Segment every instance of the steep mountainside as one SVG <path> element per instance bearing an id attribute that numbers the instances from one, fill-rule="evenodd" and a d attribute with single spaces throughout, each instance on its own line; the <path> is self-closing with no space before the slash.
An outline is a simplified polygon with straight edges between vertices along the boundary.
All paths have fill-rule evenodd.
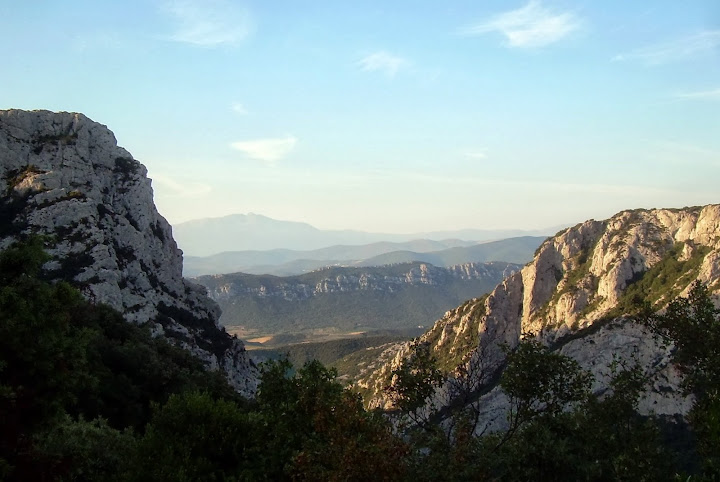
<path id="1" fill-rule="evenodd" d="M 123 313 L 128 322 L 153 324 L 155 333 L 162 334 L 201 358 L 211 368 L 225 370 L 231 383 L 242 393 L 253 393 L 257 384 L 256 371 L 241 342 L 227 335 L 217 323 L 219 308 L 205 294 L 205 289 L 182 279 L 182 254 L 172 237 L 170 226 L 155 208 L 151 186 L 146 169 L 124 149 L 118 147 L 112 131 L 80 114 L 9 110 L 0 113 L 0 249 L 28 234 L 49 235 L 52 246 L 50 252 L 57 259 L 44 267 L 51 277 L 72 282 L 91 300 L 108 304 Z"/>
<path id="2" fill-rule="evenodd" d="M 497 286 L 488 296 L 472 300 L 447 313 L 421 339 L 430 343 L 445 372 L 451 374 L 460 363 L 476 367 L 480 365 L 497 375 L 501 370 L 504 357 L 501 345 L 515 346 L 523 333 L 533 333 L 553 349 L 572 356 L 601 380 L 606 380 L 613 356 L 638 361 L 651 381 L 640 408 L 660 414 L 686 413 L 690 404 L 678 392 L 679 374 L 669 362 L 669 350 L 632 319 L 638 301 L 647 300 L 658 310 L 679 294 L 684 294 L 696 278 L 708 284 L 712 292 L 720 290 L 720 205 L 690 208 L 624 211 L 605 221 L 588 221 L 563 231 L 543 243 L 532 262 Z M 389 346 L 382 355 L 388 362 L 357 382 L 373 406 L 390 406 L 382 390 L 390 380 L 390 372 L 401 363 L 409 348 L 408 344 Z M 507 400 L 498 388 L 491 384 L 475 389 L 485 425 L 502 428 Z M 443 395 L 441 390 L 436 395 L 440 401 Z M 485 380 L 498 380 L 490 375 Z"/>
<path id="3" fill-rule="evenodd" d="M 485 293 L 507 276 L 518 270 L 521 266 L 502 262 L 487 263 L 469 263 L 448 268 L 440 268 L 424 263 L 411 263 L 369 268 L 330 268 L 292 277 L 256 276 L 241 273 L 198 277 L 197 281 L 207 287 L 209 296 L 220 304 L 223 314 L 220 320 L 225 326 L 240 326 L 263 333 L 294 332 L 319 328 L 333 328 L 344 330 L 375 328 L 406 328 L 430 323 L 447 309 L 465 299 Z"/>

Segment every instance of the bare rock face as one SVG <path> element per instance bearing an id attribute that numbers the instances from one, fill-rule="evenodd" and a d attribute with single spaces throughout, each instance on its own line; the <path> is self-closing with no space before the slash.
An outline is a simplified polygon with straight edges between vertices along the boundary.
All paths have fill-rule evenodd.
<path id="1" fill-rule="evenodd" d="M 519 270 L 522 266 L 517 264 L 498 262 L 476 262 L 455 265 L 448 268 L 438 267 L 424 263 L 408 263 L 407 272 L 395 275 L 383 274 L 372 268 L 358 269 L 341 274 L 329 274 L 311 283 L 302 276 L 278 277 L 268 277 L 243 274 L 224 274 L 200 276 L 196 278 L 199 283 L 206 287 L 210 298 L 221 303 L 232 302 L 241 297 L 264 298 L 278 298 L 287 301 L 303 301 L 311 298 L 333 293 L 343 293 L 361 291 L 380 291 L 392 293 L 405 286 L 427 285 L 432 286 L 442 286 L 453 280 L 484 280 L 494 283 Z"/>
<path id="2" fill-rule="evenodd" d="M 691 208 L 624 211 L 605 221 L 591 220 L 561 232 L 543 243 L 532 262 L 500 284 L 486 297 L 470 301 L 445 315 L 420 340 L 430 344 L 451 379 L 456 368 L 481 355 L 490 366 L 501 370 L 504 354 L 499 347 L 503 345 L 514 348 L 524 333 L 531 333 L 550 347 L 575 359 L 598 380 L 594 390 L 599 394 L 605 390 L 614 357 L 638 364 L 644 369 L 650 384 L 638 407 L 644 412 L 665 415 L 687 414 L 692 402 L 683 396 L 679 388 L 681 377 L 670 361 L 670 347 L 665 346 L 643 327 L 626 315 L 636 297 L 649 301 L 658 311 L 679 295 L 686 295 L 691 283 L 698 279 L 707 284 L 714 293 L 720 289 L 720 204 Z M 358 382 L 359 387 L 366 390 L 370 405 L 388 408 L 393 404 L 383 393 L 393 370 L 403 362 L 410 346 L 406 344 L 394 348 L 395 358 Z M 487 387 L 478 404 L 484 418 L 479 428 L 502 429 L 508 401 L 498 388 Z"/>
<path id="3" fill-rule="evenodd" d="M 79 287 L 88 299 L 107 304 L 123 313 L 127 321 L 139 324 L 151 322 L 154 333 L 163 335 L 203 360 L 209 368 L 224 370 L 233 386 L 243 394 L 252 395 L 257 387 L 257 372 L 240 341 L 229 336 L 217 323 L 220 309 L 205 295 L 205 289 L 182 278 L 182 254 L 173 239 L 171 227 L 156 209 L 146 168 L 121 147 L 110 130 L 80 114 L 62 112 L 6 110 L 0 113 L 0 248 L 6 247 L 20 236 L 34 233 L 52 236 L 55 244 L 50 253 L 59 259 L 44 267 L 57 278 L 67 280 Z"/>

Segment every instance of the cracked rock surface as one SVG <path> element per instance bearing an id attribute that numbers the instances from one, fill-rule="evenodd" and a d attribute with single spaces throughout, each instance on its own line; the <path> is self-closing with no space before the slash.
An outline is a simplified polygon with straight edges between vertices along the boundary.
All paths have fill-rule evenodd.
<path id="1" fill-rule="evenodd" d="M 71 282 L 90 300 L 107 304 L 124 314 L 126 321 L 139 324 L 151 323 L 155 334 L 165 336 L 172 342 L 189 350 L 213 370 L 223 369 L 235 390 L 252 397 L 257 387 L 257 369 L 248 356 L 241 341 L 229 336 L 217 323 L 221 310 L 207 296 L 204 288 L 182 278 L 182 255 L 173 238 L 171 226 L 158 212 L 153 201 L 153 192 L 146 168 L 116 142 L 115 136 L 107 127 L 77 113 L 38 111 L 4 110 L 0 115 L 0 250 L 25 234 L 52 235 L 54 245 L 49 252 L 57 259 L 44 267 L 53 277 Z"/>
<path id="2" fill-rule="evenodd" d="M 472 300 L 448 312 L 420 340 L 429 343 L 438 359 L 484 360 L 487 366 L 501 367 L 505 355 L 500 346 L 515 347 L 524 333 L 532 334 L 549 347 L 573 358 L 597 380 L 594 390 L 601 395 L 607 389 L 608 375 L 614 358 L 641 365 L 649 382 L 639 405 L 640 412 L 671 416 L 687 414 L 692 402 L 681 393 L 681 375 L 671 361 L 671 346 L 667 346 L 620 310 L 627 301 L 627 289 L 647 277 L 649 290 L 657 284 L 659 291 L 646 293 L 656 310 L 661 310 L 678 295 L 685 296 L 695 279 L 704 282 L 716 296 L 720 288 L 720 204 L 697 207 L 624 211 L 604 221 L 590 220 L 563 231 L 545 241 L 539 248 L 533 261 L 498 285 L 487 297 Z M 391 382 L 391 373 L 403 362 L 409 351 L 409 343 L 387 348 L 386 362 L 358 381 L 358 386 L 366 391 L 370 406 L 389 408 L 393 405 L 382 390 Z M 483 413 L 480 428 L 502 429 L 506 423 L 507 399 L 498 387 L 488 387 L 477 403 Z M 668 270 L 651 273 L 653 267 L 672 266 Z M 442 392 L 435 397 L 435 405 L 442 405 Z M 453 367 L 446 367 L 451 378 Z"/>

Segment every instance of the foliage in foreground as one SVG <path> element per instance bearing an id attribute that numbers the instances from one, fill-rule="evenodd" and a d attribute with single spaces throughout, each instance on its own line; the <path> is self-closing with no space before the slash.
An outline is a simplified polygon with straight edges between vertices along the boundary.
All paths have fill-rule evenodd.
<path id="1" fill-rule="evenodd" d="M 218 373 L 209 373 L 189 353 L 150 336 L 149 330 L 126 323 L 118 313 L 105 306 L 91 305 L 68 283 L 43 281 L 42 266 L 48 259 L 39 237 L 0 252 L 0 464 L 0 480 L 272 480 L 292 478 L 329 479 L 367 478 L 379 473 L 391 480 L 402 476 L 405 444 L 392 433 L 388 422 L 382 416 L 364 411 L 358 398 L 336 382 L 336 372 L 312 361 L 292 375 L 289 362 L 273 362 L 265 367 L 258 400 L 250 402 L 237 396 Z"/>
<path id="2" fill-rule="evenodd" d="M 720 479 L 720 310 L 714 306 L 708 288 L 699 282 L 694 282 L 687 298 L 680 297 L 672 302 L 664 313 L 647 314 L 647 321 L 654 330 L 668 341 L 673 343 L 676 349 L 674 360 L 685 375 L 683 387 L 688 394 L 694 395 L 695 401 L 689 417 L 698 440 L 698 451 L 702 457 L 704 474 L 716 480 Z"/>
<path id="3" fill-rule="evenodd" d="M 189 354 L 150 336 L 147 330 L 124 322 L 120 315 L 107 307 L 88 304 L 69 284 L 43 281 L 41 267 L 47 259 L 40 238 L 0 252 L 0 479 L 17 480 L 620 480 L 669 480 L 682 472 L 657 420 L 638 416 L 636 408 L 644 383 L 640 367 L 615 364 L 609 391 L 601 398 L 591 392 L 591 377 L 572 360 L 549 350 L 529 336 L 509 352 L 500 385 L 510 401 L 507 432 L 484 434 L 472 405 L 479 383 L 458 383 L 462 401 L 443 417 L 422 417 L 422 408 L 441 381 L 431 352 L 418 343 L 411 363 L 398 369 L 394 395 L 411 424 L 402 431 L 383 414 L 365 411 L 356 395 L 338 385 L 335 372 L 314 361 L 295 371 L 287 360 L 265 364 L 258 399 L 249 401 L 237 397 L 218 374 L 207 373 Z M 657 332 L 676 344 L 676 361 L 686 374 L 686 389 L 697 396 L 691 419 L 703 468 L 688 472 L 716 478 L 719 458 L 720 320 L 705 288 L 697 284 L 686 299 L 677 299 L 663 315 L 650 315 L 648 319 Z M 463 372 L 464 377 L 489 377 L 495 366 Z"/>
<path id="4" fill-rule="evenodd" d="M 477 436 L 484 431 L 471 411 L 465 406 L 450 414 L 443 427 L 428 422 L 434 417 L 426 417 L 416 422 L 418 412 L 409 410 L 406 414 L 416 429 L 411 432 L 412 461 L 409 465 L 410 480 L 672 480 L 676 472 L 672 455 L 663 442 L 660 430 L 653 420 L 640 417 L 636 411 L 638 399 L 644 386 L 642 370 L 636 366 L 625 366 L 618 362 L 612 368 L 610 388 L 605 396 L 599 397 L 591 392 L 591 376 L 572 359 L 550 351 L 531 336 L 526 336 L 515 349 L 507 352 L 507 364 L 499 384 L 510 402 L 507 431 Z M 396 371 L 396 381 L 407 386 L 394 389 L 395 395 L 409 393 L 405 400 L 411 410 L 421 404 L 423 395 L 434 381 L 426 376 L 432 372 L 433 360 L 427 358 L 421 345 L 418 356 L 411 356 L 412 364 Z M 407 376 L 407 370 L 413 371 L 415 376 Z"/>
<path id="5" fill-rule="evenodd" d="M 77 290 L 63 282 L 51 283 L 42 279 L 42 265 L 48 260 L 41 238 L 32 238 L 27 243 L 15 245 L 0 253 L 0 428 L 0 474 L 19 480 L 42 480 L 47 473 L 59 478 L 90 477 L 94 470 L 118 473 L 134 447 L 134 434 L 141 434 L 152 416 L 154 404 L 164 404 L 172 393 L 201 389 L 218 396 L 235 396 L 219 374 L 207 374 L 200 362 L 185 351 L 171 346 L 161 339 L 151 337 L 148 330 L 126 323 L 119 313 L 105 306 L 96 306 L 85 301 Z"/>

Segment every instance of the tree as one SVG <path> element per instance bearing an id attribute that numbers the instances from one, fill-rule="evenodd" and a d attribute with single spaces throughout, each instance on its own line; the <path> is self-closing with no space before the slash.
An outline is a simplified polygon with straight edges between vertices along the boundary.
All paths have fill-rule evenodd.
<path id="1" fill-rule="evenodd" d="M 703 458 L 707 476 L 720 477 L 720 309 L 716 308 L 712 300 L 709 289 L 698 280 L 692 285 L 687 297 L 680 297 L 670 303 L 664 313 L 646 313 L 645 320 L 654 331 L 675 346 L 673 360 L 685 375 L 683 386 L 686 392 L 695 395 L 695 401 L 689 417 L 698 439 L 698 450 Z"/>
<path id="2" fill-rule="evenodd" d="M 427 429 L 433 428 L 430 419 L 436 409 L 432 404 L 432 397 L 443 380 L 443 375 L 437 367 L 437 363 L 429 343 L 416 340 L 410 346 L 409 353 L 400 366 L 392 371 L 391 383 L 384 389 L 394 405 L 417 426 Z"/>
<path id="3" fill-rule="evenodd" d="M 44 251 L 42 238 L 33 238 L 26 243 L 18 243 L 0 253 L 0 428 L 0 457 L 13 466 L 16 477 L 32 479 L 45 468 L 34 459 L 36 454 L 32 438 L 34 433 L 61 420 L 66 407 L 76 402 L 83 387 L 93 383 L 86 357 L 87 347 L 93 335 L 93 330 L 74 321 L 84 302 L 80 294 L 66 283 L 51 284 L 37 278 L 43 265 L 49 258 Z"/>
<path id="4" fill-rule="evenodd" d="M 456 431 L 458 436 L 462 436 L 460 432 L 465 431 L 469 437 L 477 432 L 481 414 L 481 408 L 479 400 L 480 393 L 493 385 L 493 381 L 497 382 L 498 376 L 504 365 L 504 358 L 499 355 L 503 352 L 497 341 L 488 336 L 481 336 L 473 350 L 466 354 L 462 362 L 447 378 L 444 385 L 446 413 L 448 417 L 448 435 Z M 487 430 L 487 426 L 480 429 L 480 436 Z"/>
<path id="5" fill-rule="evenodd" d="M 258 397 L 258 413 L 266 430 L 262 443 L 267 448 L 258 458 L 263 459 L 264 475 L 272 479 L 290 478 L 302 480 L 397 480 L 404 471 L 403 457 L 406 450 L 403 442 L 394 436 L 386 419 L 379 414 L 365 412 L 358 396 L 344 389 L 336 380 L 337 370 L 326 368 L 317 361 L 308 362 L 293 375 L 291 363 L 284 360 L 264 365 Z"/>
<path id="6" fill-rule="evenodd" d="M 508 432 L 486 436 L 482 443 L 488 472 L 495 478 L 505 480 L 671 480 L 674 472 L 670 463 L 672 459 L 664 448 L 654 421 L 642 418 L 636 413 L 638 399 L 645 385 L 644 372 L 637 366 L 629 367 L 618 361 L 611 366 L 611 379 L 608 390 L 601 394 L 590 393 L 591 376 L 569 357 L 551 351 L 532 338 L 525 338 L 508 357 L 508 366 L 503 374 L 501 385 L 510 398 L 509 427 Z"/>
<path id="7" fill-rule="evenodd" d="M 510 399 L 509 428 L 508 434 L 510 435 L 524 424 L 540 414 L 557 415 L 572 405 L 585 402 L 590 394 L 591 375 L 580 368 L 579 364 L 571 358 L 551 351 L 527 333 L 513 351 L 508 351 L 506 368 L 503 373 L 500 385 Z"/>
<path id="8" fill-rule="evenodd" d="M 57 480 L 126 480 L 136 451 L 136 440 L 131 430 L 120 431 L 110 427 L 104 419 L 100 418 L 88 422 L 81 417 L 77 421 L 67 415 L 56 424 L 51 425 L 35 436 L 36 449 L 35 460 L 46 460 L 49 473 Z"/>
<path id="9" fill-rule="evenodd" d="M 257 432 L 253 417 L 244 411 L 232 400 L 216 399 L 206 392 L 188 392 L 171 396 L 165 405 L 157 407 L 143 437 L 138 443 L 137 459 L 134 469 L 136 473 L 130 479 L 191 481 L 198 480 L 236 480 L 254 478 L 252 452 L 259 440 L 252 435 Z"/>
<path id="10" fill-rule="evenodd" d="M 207 373 L 200 362 L 187 352 L 149 334 L 149 330 L 126 322 L 119 313 L 106 306 L 92 304 L 85 300 L 77 289 L 64 282 L 51 282 L 44 279 L 43 264 L 50 259 L 44 250 L 44 238 L 32 237 L 0 252 L 0 428 L 0 479 L 37 480 L 72 478 L 106 479 L 125 457 L 112 447 L 134 444 L 134 436 L 128 428 L 143 432 L 151 414 L 151 404 L 164 404 L 173 393 L 195 390 L 203 390 L 241 402 L 219 373 Z M 119 457 L 107 453 L 100 455 L 112 449 Z"/>

